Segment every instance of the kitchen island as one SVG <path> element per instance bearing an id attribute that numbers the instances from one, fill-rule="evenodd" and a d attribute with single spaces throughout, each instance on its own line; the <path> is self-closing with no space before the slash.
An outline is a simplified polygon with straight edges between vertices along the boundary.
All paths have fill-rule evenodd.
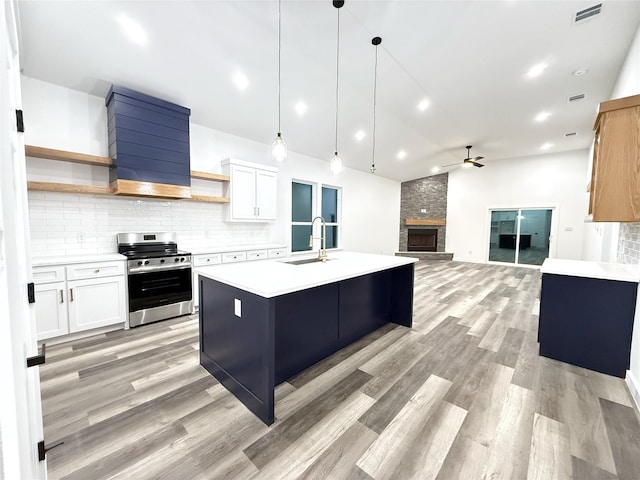
<path id="1" fill-rule="evenodd" d="M 198 268 L 200 296 L 200 363 L 248 408 L 268 426 L 274 422 L 274 386 L 389 322 L 412 327 L 414 262 L 418 259 L 348 252 L 333 252 L 326 263 L 318 262 L 304 263 L 306 259 L 294 258 Z"/>

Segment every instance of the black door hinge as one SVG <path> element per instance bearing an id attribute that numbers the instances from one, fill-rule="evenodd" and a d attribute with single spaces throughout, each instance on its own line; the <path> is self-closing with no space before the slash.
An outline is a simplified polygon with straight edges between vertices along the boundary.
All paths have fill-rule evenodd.
<path id="1" fill-rule="evenodd" d="M 16 119 L 17 131 L 20 132 L 24 132 L 24 130 L 23 111 L 17 108 L 16 113 Z"/>
<path id="2" fill-rule="evenodd" d="M 65 442 L 61 441 L 55 442 L 55 443 L 47 447 L 45 445 L 44 440 L 43 440 L 38 443 L 37 448 L 38 446 L 38 455 L 39 461 L 44 461 L 46 457 L 46 453 L 50 450 L 59 446 L 63 444 Z"/>
<path id="3" fill-rule="evenodd" d="M 30 304 L 35 303 L 35 287 L 33 282 L 27 284 L 28 296 L 28 303 Z"/>
<path id="4" fill-rule="evenodd" d="M 26 358 L 28 368 L 31 367 L 44 364 L 46 361 L 46 344 L 43 343 L 41 353 L 35 356 L 29 357 Z"/>

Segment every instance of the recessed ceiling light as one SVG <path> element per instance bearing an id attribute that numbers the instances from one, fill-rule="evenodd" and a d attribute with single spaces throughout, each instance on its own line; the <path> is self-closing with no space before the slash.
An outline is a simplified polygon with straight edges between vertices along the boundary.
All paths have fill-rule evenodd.
<path id="1" fill-rule="evenodd" d="M 580 68 L 576 70 L 573 73 L 574 76 L 582 76 L 586 74 L 588 70 L 589 69 L 584 68 Z"/>
<path id="2" fill-rule="evenodd" d="M 545 143 L 540 147 L 541 150 L 545 150 L 545 151 L 550 149 L 553 145 L 552 143 L 547 143 L 549 142 Z"/>
<path id="3" fill-rule="evenodd" d="M 308 107 L 303 101 L 299 101 L 295 106 L 294 108 L 298 114 L 299 116 L 303 116 L 306 112 L 308 108 Z"/>
<path id="4" fill-rule="evenodd" d="M 133 20 L 126 15 L 122 14 L 117 19 L 117 21 L 130 41 L 140 46 L 145 46 L 147 43 L 147 35 L 146 33 L 139 23 Z"/>
<path id="5" fill-rule="evenodd" d="M 436 166 L 434 166 L 433 168 L 432 166 L 431 173 L 436 173 L 440 171 L 440 167 Z"/>
<path id="6" fill-rule="evenodd" d="M 249 84 L 249 81 L 245 74 L 242 73 L 242 72 L 238 72 L 234 75 L 233 80 L 237 87 L 242 91 L 246 89 Z"/>
<path id="7" fill-rule="evenodd" d="M 545 111 L 540 113 L 535 117 L 535 121 L 540 122 L 542 122 L 548 119 L 551 115 L 551 113 Z"/>
<path id="8" fill-rule="evenodd" d="M 359 130 L 355 133 L 355 137 L 357 141 L 361 141 L 366 135 L 366 134 L 363 130 Z"/>
<path id="9" fill-rule="evenodd" d="M 396 155 L 397 158 L 401 160 L 405 158 L 407 154 L 406 151 L 402 150 L 400 150 Z"/>
<path id="10" fill-rule="evenodd" d="M 534 78 L 540 76 L 544 71 L 547 67 L 547 63 L 538 63 L 530 68 L 526 75 L 526 76 L 530 78 Z"/>
<path id="11" fill-rule="evenodd" d="M 422 111 L 424 111 L 428 108 L 430 103 L 428 99 L 424 98 L 426 99 L 423 99 L 418 103 L 417 108 Z"/>

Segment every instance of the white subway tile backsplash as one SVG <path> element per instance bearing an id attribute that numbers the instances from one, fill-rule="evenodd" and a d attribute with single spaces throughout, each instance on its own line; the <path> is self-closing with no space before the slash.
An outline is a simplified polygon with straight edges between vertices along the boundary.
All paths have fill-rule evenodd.
<path id="1" fill-rule="evenodd" d="M 133 199 L 129 197 L 116 197 L 59 193 L 55 192 L 29 192 L 29 216 L 31 228 L 31 248 L 33 257 L 113 253 L 117 251 L 116 234 L 121 232 L 168 231 L 177 232 L 179 248 L 185 250 L 224 246 L 270 243 L 274 226 L 270 224 L 245 224 L 224 222 L 223 204 L 217 204 L 149 199 Z"/>

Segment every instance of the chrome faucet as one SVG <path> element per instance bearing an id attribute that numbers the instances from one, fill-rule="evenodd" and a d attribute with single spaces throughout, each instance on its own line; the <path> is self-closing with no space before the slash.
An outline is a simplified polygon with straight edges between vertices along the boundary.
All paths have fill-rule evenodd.
<path id="1" fill-rule="evenodd" d="M 321 248 L 319 249 L 318 260 L 325 262 L 327 261 L 326 246 L 326 224 L 324 219 L 322 216 L 318 216 L 313 219 L 312 224 L 312 234 L 310 235 L 309 246 L 313 249 L 313 239 L 321 239 Z M 313 230 L 315 223 L 317 219 L 321 219 L 322 229 L 322 233 L 321 237 L 313 237 Z"/>

